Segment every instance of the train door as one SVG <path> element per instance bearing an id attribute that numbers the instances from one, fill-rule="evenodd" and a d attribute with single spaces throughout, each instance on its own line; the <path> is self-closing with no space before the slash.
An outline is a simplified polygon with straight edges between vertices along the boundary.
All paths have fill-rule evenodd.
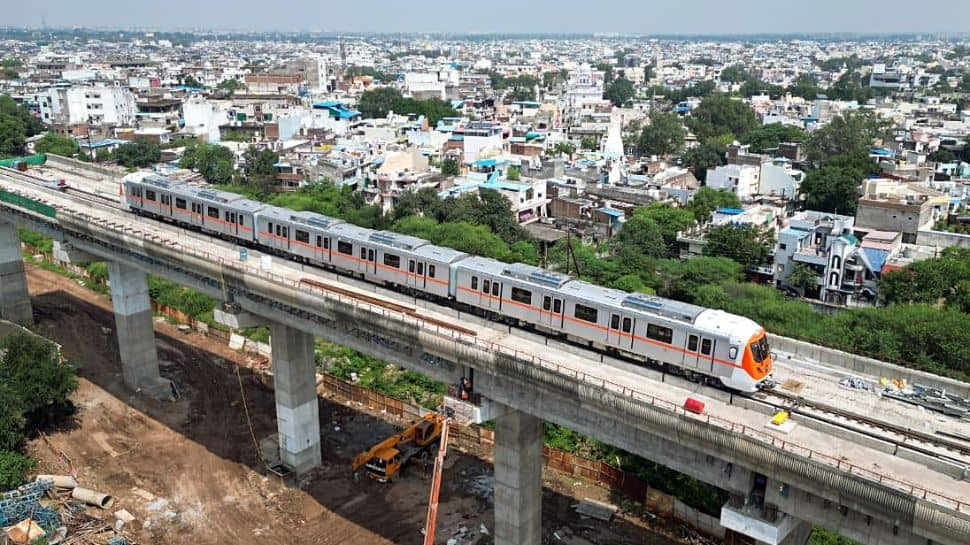
<path id="1" fill-rule="evenodd" d="M 613 346 L 624 349 L 630 349 L 633 347 L 635 323 L 634 318 L 617 313 L 611 313 L 609 325 L 607 331 L 607 344 Z"/>
<path id="2" fill-rule="evenodd" d="M 540 316 L 540 323 L 556 329 L 561 329 L 563 326 L 563 314 L 565 305 L 563 299 L 554 295 L 544 295 L 542 301 Z"/>
<path id="3" fill-rule="evenodd" d="M 709 337 L 689 334 L 687 340 L 687 350 L 685 358 L 685 362 L 689 367 L 693 367 L 702 372 L 711 373 L 713 369 L 713 365 L 714 351 L 716 347 L 716 340 Z"/>
<path id="4" fill-rule="evenodd" d="M 160 209 L 162 216 L 170 218 L 173 216 L 172 203 L 172 196 L 168 194 L 162 194 L 160 198 L 161 198 L 161 205 Z"/>
<path id="5" fill-rule="evenodd" d="M 418 261 L 416 264 L 416 270 L 414 279 L 415 281 L 415 286 L 422 289 L 425 289 L 427 284 L 426 276 L 427 272 L 427 267 L 426 263 L 422 261 Z"/>
<path id="6" fill-rule="evenodd" d="M 488 307 L 495 310 L 501 310 L 502 307 L 503 283 L 496 281 L 491 282 L 491 290 L 490 297 L 488 297 Z"/>
<path id="7" fill-rule="evenodd" d="M 376 266 L 377 268 L 376 259 L 376 253 L 375 249 L 369 248 L 367 250 L 366 265 L 366 269 L 369 274 L 376 275 Z"/>
<path id="8" fill-rule="evenodd" d="M 418 287 L 419 285 L 417 275 L 417 268 L 418 264 L 415 259 L 409 259 L 406 277 L 406 285 L 410 287 Z"/>
<path id="9" fill-rule="evenodd" d="M 230 234 L 239 237 L 239 226 L 238 228 L 239 214 L 233 211 L 228 211 L 228 225 Z"/>
<path id="10" fill-rule="evenodd" d="M 322 235 L 318 234 L 314 234 L 314 259 L 319 261 L 330 262 L 328 252 L 324 248 L 324 241 L 328 239 Z"/>

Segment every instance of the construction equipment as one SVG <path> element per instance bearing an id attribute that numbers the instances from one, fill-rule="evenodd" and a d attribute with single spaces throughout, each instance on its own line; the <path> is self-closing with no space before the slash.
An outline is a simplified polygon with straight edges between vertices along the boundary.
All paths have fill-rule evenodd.
<path id="1" fill-rule="evenodd" d="M 447 451 L 447 447 L 449 431 L 449 426 L 451 419 L 444 419 L 439 446 L 438 453 L 436 457 L 430 492 L 428 510 L 425 527 L 425 534 L 424 545 L 434 545 L 434 541 L 438 508 L 438 503 L 444 459 Z"/>
<path id="2" fill-rule="evenodd" d="M 441 436 L 445 420 L 442 416 L 432 413 L 428 413 L 408 426 L 405 430 L 386 439 L 359 454 L 353 459 L 352 466 L 355 475 L 363 466 L 368 476 L 381 482 L 389 482 L 401 471 L 403 467 L 416 457 L 426 453 L 428 448 Z"/>

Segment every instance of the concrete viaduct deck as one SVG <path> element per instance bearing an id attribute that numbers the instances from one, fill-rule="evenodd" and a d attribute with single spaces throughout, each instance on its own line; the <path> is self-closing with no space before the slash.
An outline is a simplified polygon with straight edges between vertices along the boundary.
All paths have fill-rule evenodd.
<path id="1" fill-rule="evenodd" d="M 766 543 L 803 544 L 812 523 L 872 545 L 934 544 L 959 545 L 970 542 L 970 484 L 863 444 L 838 441 L 804 428 L 787 437 L 763 430 L 764 414 L 743 407 L 744 403 L 717 404 L 717 416 L 688 414 L 678 407 L 687 391 L 658 381 L 649 373 L 639 374 L 512 335 L 470 335 L 447 326 L 447 319 L 430 321 L 352 296 L 353 287 L 342 287 L 340 292 L 310 286 L 289 275 L 276 274 L 234 259 L 197 234 L 189 241 L 167 226 L 74 198 L 25 185 L 0 172 L 0 186 L 48 201 L 58 209 L 55 219 L 6 202 L 0 203 L 0 314 L 21 321 L 30 320 L 19 253 L 10 251 L 18 225 L 52 236 L 72 259 L 108 261 L 126 383 L 162 395 L 168 386 L 158 373 L 145 275 L 154 274 L 226 301 L 225 319 L 271 325 L 281 456 L 293 468 L 304 471 L 320 462 L 313 361 L 312 339 L 315 335 L 451 384 L 473 370 L 476 390 L 492 402 L 496 419 L 496 543 L 506 545 L 540 544 L 541 462 L 541 419 L 560 424 L 730 491 L 733 497 L 722 513 L 722 523 Z M 865 461 L 878 460 L 882 471 Z"/>

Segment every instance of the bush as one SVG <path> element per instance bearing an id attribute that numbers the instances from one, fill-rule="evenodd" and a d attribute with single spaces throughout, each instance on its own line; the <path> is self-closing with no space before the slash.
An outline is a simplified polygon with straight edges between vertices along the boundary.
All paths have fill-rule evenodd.
<path id="1" fill-rule="evenodd" d="M 27 473 L 35 467 L 36 463 L 31 459 L 17 452 L 0 450 L 0 491 L 11 490 L 24 484 Z"/>

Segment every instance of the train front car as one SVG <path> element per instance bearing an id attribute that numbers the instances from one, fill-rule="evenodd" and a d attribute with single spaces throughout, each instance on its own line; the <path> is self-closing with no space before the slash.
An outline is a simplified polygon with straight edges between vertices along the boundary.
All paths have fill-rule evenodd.
<path id="1" fill-rule="evenodd" d="M 725 387 L 745 393 L 755 393 L 769 377 L 773 364 L 770 349 L 764 328 L 750 319 L 718 310 L 709 310 L 702 311 L 695 321 L 694 327 L 703 334 L 726 337 L 729 344 L 726 363 L 730 364 L 729 369 L 720 368 L 722 374 L 718 377 Z"/>

